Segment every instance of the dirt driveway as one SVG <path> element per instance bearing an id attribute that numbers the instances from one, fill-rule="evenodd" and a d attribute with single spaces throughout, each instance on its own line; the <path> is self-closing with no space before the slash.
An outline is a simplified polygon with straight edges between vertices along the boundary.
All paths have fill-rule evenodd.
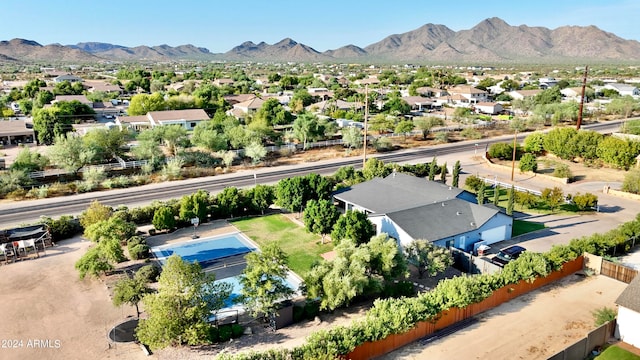
<path id="1" fill-rule="evenodd" d="M 602 276 L 583 278 L 577 275 L 572 275 L 562 280 L 517 298 L 498 307 L 477 316 L 478 322 L 453 334 L 424 345 L 418 341 L 384 356 L 383 360 L 402 359 L 428 359 L 432 360 L 445 359 L 546 359 L 585 336 L 590 330 L 595 328 L 591 312 L 604 306 L 615 308 L 614 302 L 627 284 Z"/>

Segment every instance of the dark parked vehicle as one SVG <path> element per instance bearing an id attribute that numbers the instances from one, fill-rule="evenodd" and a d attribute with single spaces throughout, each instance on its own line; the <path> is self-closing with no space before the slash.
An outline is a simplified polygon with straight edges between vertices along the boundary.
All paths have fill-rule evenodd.
<path id="1" fill-rule="evenodd" d="M 514 245 L 501 250 L 491 261 L 495 264 L 502 267 L 509 262 L 518 258 L 522 252 L 526 251 L 526 249 L 518 245 Z"/>

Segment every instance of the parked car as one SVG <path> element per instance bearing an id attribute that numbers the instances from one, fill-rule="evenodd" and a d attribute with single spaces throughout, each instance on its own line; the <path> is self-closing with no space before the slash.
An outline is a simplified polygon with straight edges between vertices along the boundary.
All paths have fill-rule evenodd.
<path id="1" fill-rule="evenodd" d="M 518 245 L 514 245 L 501 250 L 496 256 L 492 258 L 491 262 L 501 267 L 502 267 L 511 261 L 517 259 L 526 249 Z"/>

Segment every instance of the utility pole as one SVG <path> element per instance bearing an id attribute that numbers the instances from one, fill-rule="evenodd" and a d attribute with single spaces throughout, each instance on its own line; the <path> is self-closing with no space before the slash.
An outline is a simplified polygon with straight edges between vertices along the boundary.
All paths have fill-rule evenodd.
<path id="1" fill-rule="evenodd" d="M 518 131 L 516 127 L 514 134 L 513 147 L 512 161 L 511 178 L 511 182 L 515 181 L 514 180 L 515 161 L 516 155 L 516 147 L 517 133 Z"/>
<path id="2" fill-rule="evenodd" d="M 364 131 L 363 152 L 363 169 L 366 163 L 367 145 L 367 133 L 368 129 L 367 125 L 368 119 L 368 84 L 365 84 L 365 105 L 364 126 Z"/>
<path id="3" fill-rule="evenodd" d="M 587 77 L 588 69 L 588 65 L 586 65 L 584 71 L 583 81 L 582 84 L 581 99 L 579 107 L 579 110 L 577 122 L 577 130 L 580 130 L 583 117 L 583 108 L 584 104 L 585 92 Z"/>

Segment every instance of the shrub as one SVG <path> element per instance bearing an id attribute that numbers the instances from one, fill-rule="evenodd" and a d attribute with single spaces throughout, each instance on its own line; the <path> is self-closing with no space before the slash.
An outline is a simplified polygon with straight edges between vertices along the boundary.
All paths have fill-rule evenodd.
<path id="1" fill-rule="evenodd" d="M 232 337 L 232 330 L 231 326 L 220 326 L 218 329 L 218 341 L 221 342 L 225 342 L 229 341 Z"/>
<path id="2" fill-rule="evenodd" d="M 512 159 L 513 155 L 513 146 L 509 143 L 494 143 L 489 147 L 488 154 L 490 158 L 497 158 L 503 160 L 508 159 Z M 518 148 L 516 148 L 516 160 L 518 157 Z"/>
<path id="3" fill-rule="evenodd" d="M 305 304 L 304 308 L 304 312 L 305 318 L 310 320 L 313 319 L 319 314 L 320 310 L 320 303 L 317 301 L 307 301 Z"/>
<path id="4" fill-rule="evenodd" d="M 373 145 L 376 150 L 377 151 L 381 152 L 388 151 L 393 149 L 393 144 L 391 140 L 387 137 L 379 137 L 375 139 L 374 138 Z"/>
<path id="5" fill-rule="evenodd" d="M 482 137 L 482 133 L 477 130 L 473 128 L 467 127 L 469 128 L 465 128 L 460 132 L 460 136 L 466 139 L 481 139 Z"/>
<path id="6" fill-rule="evenodd" d="M 465 186 L 471 189 L 475 192 L 478 192 L 484 182 L 484 181 L 477 176 L 473 175 L 471 175 L 466 178 L 465 182 Z"/>
<path id="7" fill-rule="evenodd" d="M 564 164 L 557 164 L 554 170 L 553 175 L 555 177 L 562 178 L 566 178 L 570 180 L 573 178 L 572 172 L 571 171 L 568 165 Z"/>
<path id="8" fill-rule="evenodd" d="M 589 193 L 582 194 L 577 192 L 572 198 L 572 203 L 576 206 L 579 211 L 589 210 L 597 206 L 598 198 L 596 195 Z"/>
<path id="9" fill-rule="evenodd" d="M 140 267 L 135 274 L 135 278 L 144 280 L 147 284 L 148 283 L 156 282 L 160 274 L 161 270 L 158 266 L 151 264 Z"/>
<path id="10" fill-rule="evenodd" d="M 617 311 L 615 309 L 606 307 L 602 307 L 592 312 L 592 314 L 594 317 L 594 324 L 598 327 L 610 321 L 615 319 L 617 315 Z"/>
<path id="11" fill-rule="evenodd" d="M 157 208 L 154 214 L 152 223 L 154 227 L 158 230 L 170 230 L 176 227 L 175 215 L 176 215 L 172 207 L 166 206 L 162 206 Z"/>
<path id="12" fill-rule="evenodd" d="M 539 154 L 544 151 L 544 138 L 545 134 L 541 132 L 534 132 L 527 136 L 524 141 L 524 151 L 528 153 Z"/>
<path id="13" fill-rule="evenodd" d="M 244 332 L 244 328 L 241 325 L 237 324 L 232 324 L 231 326 L 232 336 L 233 338 L 237 338 L 242 336 Z"/>
<path id="14" fill-rule="evenodd" d="M 520 205 L 527 208 L 534 208 L 537 204 L 539 200 L 539 197 L 531 193 L 527 192 L 516 191 L 515 196 L 515 202 Z"/>
<path id="15" fill-rule="evenodd" d="M 521 158 L 519 162 L 519 167 L 521 171 L 529 171 L 536 172 L 538 166 L 536 156 L 530 153 L 525 153 Z"/>
<path id="16" fill-rule="evenodd" d="M 629 171 L 625 176 L 622 186 L 623 191 L 632 193 L 636 194 L 640 194 L 640 170 L 636 169 Z"/>
<path id="17" fill-rule="evenodd" d="M 54 242 L 57 241 L 70 238 L 80 234 L 83 230 L 78 219 L 68 215 L 64 215 L 59 218 L 55 220 L 51 218 L 45 217 L 40 220 L 49 227 L 50 233 Z"/>
<path id="18" fill-rule="evenodd" d="M 150 248 L 146 243 L 145 239 L 138 236 L 132 236 L 128 241 L 127 246 L 130 258 L 134 260 L 138 260 L 148 258 L 150 254 L 149 252 Z"/>

